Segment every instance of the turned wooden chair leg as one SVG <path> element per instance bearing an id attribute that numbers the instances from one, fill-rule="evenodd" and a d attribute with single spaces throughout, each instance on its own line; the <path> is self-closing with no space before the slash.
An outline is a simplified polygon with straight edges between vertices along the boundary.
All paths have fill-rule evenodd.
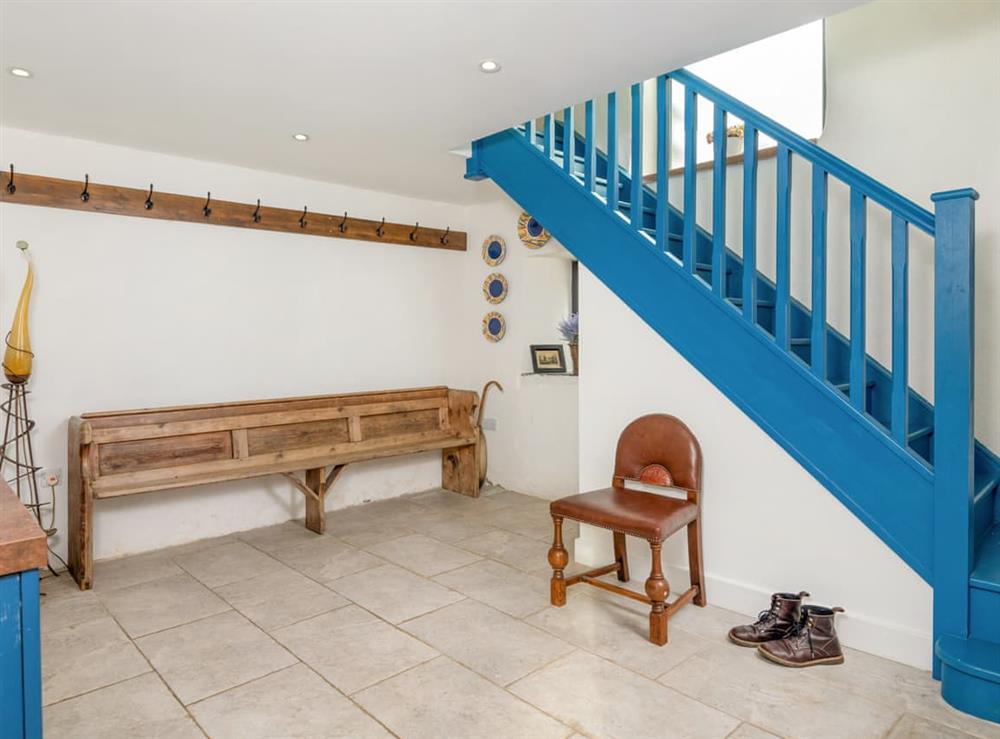
<path id="1" fill-rule="evenodd" d="M 562 533 L 563 517 L 553 516 L 554 536 L 552 546 L 548 553 L 548 561 L 553 569 L 553 573 L 550 584 L 550 603 L 555 606 L 563 606 L 566 602 L 566 583 L 563 572 L 569 560 L 568 553 L 563 544 Z"/>
<path id="2" fill-rule="evenodd" d="M 616 532 L 614 534 L 614 552 L 615 562 L 618 566 L 617 575 L 619 581 L 626 582 L 630 580 L 625 534 Z"/>
<path id="3" fill-rule="evenodd" d="M 700 517 L 688 525 L 687 530 L 690 578 L 691 584 L 698 587 L 698 592 L 694 599 L 695 604 L 703 607 L 707 605 L 707 600 L 705 588 L 705 579 L 703 565 Z"/>
<path id="4" fill-rule="evenodd" d="M 645 584 L 645 591 L 651 602 L 649 641 L 657 645 L 661 646 L 667 643 L 667 614 L 665 608 L 665 601 L 669 591 L 669 586 L 662 573 L 661 553 L 662 542 L 651 542 L 651 570 L 650 575 Z"/>

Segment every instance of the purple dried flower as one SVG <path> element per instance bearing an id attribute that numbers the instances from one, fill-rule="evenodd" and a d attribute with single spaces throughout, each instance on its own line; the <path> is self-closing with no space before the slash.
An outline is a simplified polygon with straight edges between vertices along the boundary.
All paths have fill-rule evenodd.
<path id="1" fill-rule="evenodd" d="M 578 342 L 579 328 L 579 318 L 578 314 L 574 313 L 558 324 L 558 331 L 567 342 L 574 343 Z"/>

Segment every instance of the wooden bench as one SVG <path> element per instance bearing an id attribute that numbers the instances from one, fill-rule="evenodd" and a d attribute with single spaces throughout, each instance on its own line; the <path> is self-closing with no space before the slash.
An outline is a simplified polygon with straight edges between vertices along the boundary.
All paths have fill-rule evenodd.
<path id="1" fill-rule="evenodd" d="M 90 589 L 93 579 L 93 500 L 283 473 L 306 497 L 306 527 L 320 534 L 325 531 L 324 499 L 334 481 L 347 463 L 442 449 L 442 487 L 474 498 L 479 492 L 476 452 L 478 430 L 472 419 L 478 396 L 475 392 L 433 387 L 416 389 L 85 414 L 69 421 L 69 568 L 81 589 Z M 304 470 L 304 480 L 293 474 Z"/>

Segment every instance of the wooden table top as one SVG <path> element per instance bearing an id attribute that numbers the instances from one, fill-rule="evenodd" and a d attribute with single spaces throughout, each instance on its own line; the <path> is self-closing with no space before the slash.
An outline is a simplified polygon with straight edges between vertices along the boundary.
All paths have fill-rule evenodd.
<path id="1" fill-rule="evenodd" d="M 44 568 L 47 564 L 47 548 L 46 535 L 38 525 L 34 517 L 5 482 L 0 478 L 0 576 L 28 570 Z"/>

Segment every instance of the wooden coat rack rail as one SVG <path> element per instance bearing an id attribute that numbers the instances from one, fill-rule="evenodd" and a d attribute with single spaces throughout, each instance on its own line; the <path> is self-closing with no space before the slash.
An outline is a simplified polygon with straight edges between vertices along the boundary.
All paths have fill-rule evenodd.
<path id="1" fill-rule="evenodd" d="M 3 172 L 0 188 L 0 202 L 5 202 L 110 214 L 282 232 L 461 251 L 467 248 L 466 232 L 426 227 L 418 223 L 410 224 L 355 218 L 346 213 L 334 215 L 314 212 L 305 208 L 297 210 L 264 206 L 259 202 L 252 204 L 215 200 L 210 195 L 199 197 L 146 190 L 85 182 L 12 172 Z"/>

